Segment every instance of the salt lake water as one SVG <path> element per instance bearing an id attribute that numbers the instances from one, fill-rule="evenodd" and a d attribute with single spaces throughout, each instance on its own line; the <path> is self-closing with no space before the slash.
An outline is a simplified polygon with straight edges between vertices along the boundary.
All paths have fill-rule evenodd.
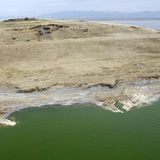
<path id="1" fill-rule="evenodd" d="M 122 24 L 133 25 L 143 27 L 154 29 L 156 29 L 160 30 L 160 20 L 124 20 L 122 21 L 101 21 L 104 23 L 111 23 Z"/>
<path id="2" fill-rule="evenodd" d="M 135 109 L 129 112 L 125 112 L 124 114 L 111 112 L 95 106 L 87 104 L 85 105 L 79 105 L 62 107 L 58 106 L 47 106 L 39 109 L 35 108 L 22 110 L 11 115 L 10 119 L 15 120 L 18 124 L 14 127 L 0 127 L 0 160 L 51 160 L 118 160 L 158 160 L 160 156 L 160 103 L 155 103 L 155 104 L 139 109 Z"/>

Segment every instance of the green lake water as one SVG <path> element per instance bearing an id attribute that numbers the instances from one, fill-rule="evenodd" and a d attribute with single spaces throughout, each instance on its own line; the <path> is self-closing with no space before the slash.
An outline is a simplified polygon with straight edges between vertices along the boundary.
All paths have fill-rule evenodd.
<path id="1" fill-rule="evenodd" d="M 48 107 L 37 109 L 36 108 L 28 109 L 15 113 L 10 117 L 16 119 L 17 123 L 16 127 L 0 127 L 0 160 L 160 160 L 160 102 L 153 105 L 143 108 L 130 111 L 123 114 L 106 111 L 101 108 L 91 105 L 82 105 L 66 107 Z"/>

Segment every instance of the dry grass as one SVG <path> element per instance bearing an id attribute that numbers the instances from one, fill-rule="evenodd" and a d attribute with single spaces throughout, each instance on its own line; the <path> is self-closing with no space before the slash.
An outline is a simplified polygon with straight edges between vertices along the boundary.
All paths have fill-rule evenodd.
<path id="1" fill-rule="evenodd" d="M 156 75 L 160 75 L 160 35 L 158 32 L 139 28 L 129 27 L 121 25 L 107 25 L 92 23 L 73 21 L 34 21 L 30 22 L 16 22 L 8 23 L 0 22 L 0 85 L 7 85 L 11 87 L 17 87 L 21 89 L 29 89 L 37 87 L 42 88 L 58 85 L 72 86 L 79 85 L 91 85 L 101 83 L 114 84 L 117 79 L 121 79 L 123 81 L 129 81 L 143 79 L 146 77 L 151 77 Z M 46 38 L 45 36 L 37 37 L 37 31 L 29 28 L 39 25 L 46 25 L 48 24 L 66 25 L 70 28 L 63 28 L 51 33 L 52 38 Z"/>

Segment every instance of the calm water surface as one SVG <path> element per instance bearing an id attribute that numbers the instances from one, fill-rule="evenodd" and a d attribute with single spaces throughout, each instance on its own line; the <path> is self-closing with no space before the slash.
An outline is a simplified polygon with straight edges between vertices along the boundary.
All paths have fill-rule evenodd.
<path id="1" fill-rule="evenodd" d="M 108 23 L 112 23 L 125 24 L 139 26 L 153 29 L 157 29 L 160 30 L 160 20 L 125 20 L 121 21 L 104 21 L 105 24 L 105 22 Z"/>
<path id="2" fill-rule="evenodd" d="M 19 123 L 14 127 L 0 127 L 0 159 L 3 160 L 66 160 L 137 160 L 156 160 L 160 159 L 160 103 L 155 104 L 144 108 L 138 109 L 122 114 L 109 112 L 92 105 L 87 105 L 64 107 L 55 107 L 36 109 L 28 109 L 13 114 L 11 118 L 16 120 Z"/>

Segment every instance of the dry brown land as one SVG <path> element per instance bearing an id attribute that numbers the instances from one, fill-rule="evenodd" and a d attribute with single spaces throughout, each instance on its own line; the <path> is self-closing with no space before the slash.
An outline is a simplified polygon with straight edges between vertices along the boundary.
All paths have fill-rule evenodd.
<path id="1" fill-rule="evenodd" d="M 120 81 L 126 82 L 131 81 L 154 78 L 160 78 L 160 33 L 157 31 L 132 26 L 90 23 L 88 22 L 70 21 L 38 20 L 36 21 L 4 22 L 0 22 L 0 86 L 6 86 L 17 89 L 21 92 L 31 92 L 36 90 L 41 91 L 54 86 L 91 86 L 99 84 L 111 86 Z"/>
<path id="2" fill-rule="evenodd" d="M 128 111 L 135 106 L 151 103 L 160 99 L 160 32 L 155 30 L 148 29 L 132 26 L 109 24 L 104 24 L 75 21 L 71 21 L 37 20 L 33 19 L 31 20 L 25 20 L 0 22 L 0 124 L 5 125 L 15 125 L 15 123 L 6 119 L 10 114 L 24 108 L 49 104 L 59 104 L 92 103 L 98 105 L 115 112 L 123 112 L 116 106 L 116 102 L 121 102 L 123 105 L 123 109 Z M 147 79 L 149 81 L 142 81 Z"/>

